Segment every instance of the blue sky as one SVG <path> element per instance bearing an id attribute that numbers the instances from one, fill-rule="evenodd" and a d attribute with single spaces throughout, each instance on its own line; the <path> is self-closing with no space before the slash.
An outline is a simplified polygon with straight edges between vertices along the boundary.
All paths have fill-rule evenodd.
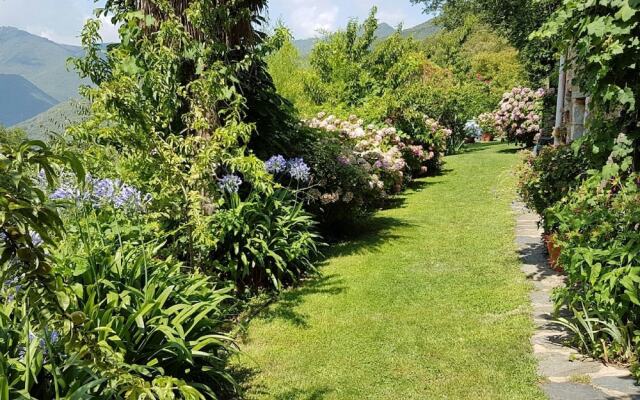
<path id="1" fill-rule="evenodd" d="M 307 38 L 317 35 L 318 30 L 334 30 L 345 25 L 350 18 L 364 19 L 373 5 L 379 6 L 378 18 L 394 26 L 402 22 L 407 28 L 425 21 L 427 17 L 418 6 L 412 6 L 409 0 L 378 0 L 374 1 L 354 0 L 345 1 L 335 0 L 269 0 L 269 17 L 271 21 L 282 20 L 291 28 L 296 38 Z M 59 43 L 78 44 L 79 40 L 78 35 L 84 21 L 92 15 L 92 10 L 97 6 L 92 0 L 0 0 L 0 26 L 13 26 L 50 39 Z M 106 22 L 102 32 L 104 40 L 110 42 L 117 40 L 117 29 Z"/>

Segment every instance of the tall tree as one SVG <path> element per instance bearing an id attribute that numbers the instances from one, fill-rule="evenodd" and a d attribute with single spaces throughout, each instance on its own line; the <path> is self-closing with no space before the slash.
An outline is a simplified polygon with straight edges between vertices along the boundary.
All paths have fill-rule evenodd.
<path id="1" fill-rule="evenodd" d="M 427 12 L 434 12 L 439 13 L 441 21 L 448 29 L 462 25 L 466 15 L 473 14 L 477 15 L 485 22 L 507 38 L 512 45 L 518 49 L 530 75 L 533 80 L 540 80 L 548 77 L 555 70 L 556 59 L 553 47 L 548 41 L 530 41 L 529 36 L 543 25 L 560 5 L 562 0 L 503 0 L 499 1 L 491 0 L 410 0 L 416 4 L 422 4 Z"/>

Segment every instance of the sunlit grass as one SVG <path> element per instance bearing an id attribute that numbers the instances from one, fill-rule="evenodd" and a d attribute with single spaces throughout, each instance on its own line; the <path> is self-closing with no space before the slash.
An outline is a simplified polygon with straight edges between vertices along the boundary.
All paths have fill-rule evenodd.
<path id="1" fill-rule="evenodd" d="M 529 338 L 533 330 L 529 315 L 528 286 L 520 271 L 514 245 L 514 219 L 509 205 L 513 197 L 513 178 L 509 173 L 517 158 L 509 145 L 476 146 L 466 153 L 448 158 L 444 175 L 420 180 L 408 193 L 401 207 L 380 212 L 369 225 L 370 233 L 347 244 L 333 247 L 320 278 L 288 293 L 251 322 L 241 347 L 244 354 L 234 363 L 242 372 L 249 399 L 541 399 Z"/>

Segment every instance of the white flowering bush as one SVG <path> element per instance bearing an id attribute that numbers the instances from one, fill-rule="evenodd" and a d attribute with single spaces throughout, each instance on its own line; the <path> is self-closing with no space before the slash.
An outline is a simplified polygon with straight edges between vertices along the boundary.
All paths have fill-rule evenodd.
<path id="1" fill-rule="evenodd" d="M 468 121 L 467 121 L 464 127 L 465 135 L 467 138 L 478 139 L 482 136 L 482 129 L 476 120 L 470 120 Z"/>
<path id="2" fill-rule="evenodd" d="M 495 124 L 501 132 L 510 142 L 532 145 L 534 137 L 541 132 L 542 114 L 543 105 L 542 100 L 545 94 L 543 89 L 534 90 L 524 87 L 517 87 L 504 94 L 497 111 L 495 113 Z"/>
<path id="3" fill-rule="evenodd" d="M 497 133 L 496 121 L 496 117 L 493 113 L 484 113 L 479 115 L 476 120 L 483 134 L 487 134 L 493 137 L 495 137 Z"/>
<path id="4" fill-rule="evenodd" d="M 323 231 L 330 235 L 344 233 L 345 222 L 358 221 L 383 205 L 389 195 L 400 192 L 411 178 L 427 173 L 427 163 L 435 157 L 434 152 L 404 139 L 400 133 L 388 122 L 380 125 L 368 124 L 354 115 L 344 119 L 323 112 L 308 120 L 303 121 L 296 132 L 300 144 L 294 150 L 265 157 L 265 170 L 274 177 L 275 181 L 297 192 L 304 201 L 306 209 L 315 215 Z M 299 173 L 305 176 L 299 180 Z"/>
<path id="5" fill-rule="evenodd" d="M 363 120 L 352 114 L 347 120 L 343 120 L 323 112 L 305 123 L 312 128 L 324 129 L 330 132 L 335 132 L 346 142 L 353 143 L 353 153 L 337 161 L 344 163 L 356 163 L 364 168 L 369 174 L 371 178 L 369 183 L 372 189 L 378 189 L 387 193 L 396 193 L 402 190 L 403 184 L 412 174 L 427 171 L 422 169 L 424 163 L 435 155 L 431 152 L 425 151 L 421 145 L 414 145 L 403 140 L 397 130 L 388 123 L 382 126 L 371 124 L 365 126 Z"/>
<path id="6" fill-rule="evenodd" d="M 427 167 L 431 170 L 440 170 L 442 166 L 442 157 L 447 151 L 447 144 L 452 136 L 454 131 L 444 126 L 436 120 L 424 114 L 421 119 L 420 129 L 412 134 L 416 141 L 428 151 L 427 156 Z"/>

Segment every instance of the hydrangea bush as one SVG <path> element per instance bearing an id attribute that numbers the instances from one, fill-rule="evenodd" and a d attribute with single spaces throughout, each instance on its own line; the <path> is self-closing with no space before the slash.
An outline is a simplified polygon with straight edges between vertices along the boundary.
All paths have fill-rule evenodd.
<path id="1" fill-rule="evenodd" d="M 476 120 L 470 120 L 468 121 L 467 121 L 464 128 L 466 137 L 469 138 L 475 139 L 479 139 L 482 135 L 483 131 L 482 129 Z"/>
<path id="2" fill-rule="evenodd" d="M 529 146 L 533 144 L 534 139 L 541 131 L 543 104 L 542 102 L 545 92 L 543 89 L 534 90 L 524 87 L 516 87 L 510 92 L 505 93 L 494 116 L 496 126 L 507 139 L 512 142 L 524 144 Z"/>
<path id="3" fill-rule="evenodd" d="M 427 174 L 428 163 L 436 157 L 434 152 L 404 138 L 389 122 L 379 125 L 365 124 L 363 120 L 354 115 L 344 119 L 322 112 L 315 117 L 302 122 L 297 134 L 305 144 L 295 152 L 271 155 L 265 162 L 265 168 L 280 184 L 296 191 L 305 204 L 306 209 L 315 215 L 324 233 L 330 236 L 341 233 L 350 222 L 357 221 L 383 205 L 386 198 L 401 191 L 412 177 Z"/>
<path id="4" fill-rule="evenodd" d="M 483 134 L 487 134 L 495 137 L 497 133 L 496 120 L 496 116 L 492 113 L 483 113 L 478 116 L 476 120 Z"/>
<path id="5" fill-rule="evenodd" d="M 353 144 L 353 154 L 341 157 L 338 161 L 342 163 L 355 163 L 363 167 L 371 176 L 370 187 L 384 190 L 387 194 L 400 192 L 406 179 L 411 176 L 426 172 L 422 165 L 435 156 L 433 152 L 424 150 L 423 146 L 402 139 L 398 131 L 390 125 L 390 121 L 381 127 L 371 124 L 365 126 L 363 121 L 353 114 L 345 121 L 323 112 L 306 122 L 309 127 L 322 129 L 337 133 L 343 141 Z"/>

